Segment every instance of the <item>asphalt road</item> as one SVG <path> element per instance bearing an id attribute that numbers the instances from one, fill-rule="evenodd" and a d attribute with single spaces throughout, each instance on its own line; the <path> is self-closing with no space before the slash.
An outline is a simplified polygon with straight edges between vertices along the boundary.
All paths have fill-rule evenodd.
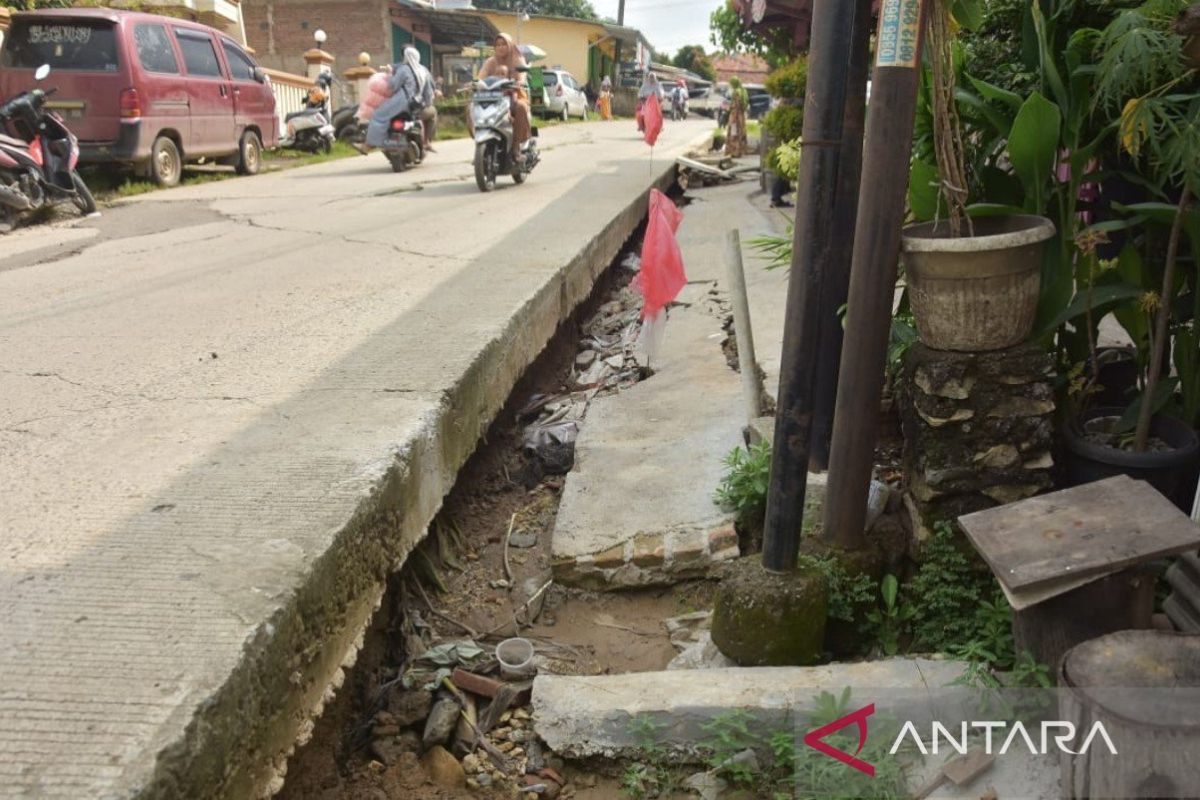
<path id="1" fill-rule="evenodd" d="M 474 186 L 469 142 L 447 142 L 424 166 L 395 176 L 381 155 L 151 194 L 73 225 L 21 230 L 0 240 L 0 659 L 0 797 L 190 796 L 199 786 L 264 786 L 277 779 L 282 756 L 352 645 L 365 605 L 378 596 L 378 567 L 401 547 L 362 522 L 373 508 L 397 508 L 400 528 L 423 529 L 479 432 L 562 316 L 587 288 L 578 265 L 603 256 L 611 225 L 711 122 L 669 123 L 652 157 L 630 122 L 553 127 L 543 132 L 544 160 L 527 183 L 483 195 Z"/>

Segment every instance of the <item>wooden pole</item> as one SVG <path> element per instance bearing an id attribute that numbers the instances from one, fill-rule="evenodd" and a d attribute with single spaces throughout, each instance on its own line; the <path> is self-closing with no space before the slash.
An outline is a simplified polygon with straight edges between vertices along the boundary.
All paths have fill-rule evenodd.
<path id="1" fill-rule="evenodd" d="M 738 229 L 732 229 L 727 233 L 726 263 L 730 285 L 737 350 L 747 421 L 751 423 L 762 414 L 759 368 L 756 358 L 741 249 L 740 236 Z"/>
<path id="2" fill-rule="evenodd" d="M 880 11 L 880 23 L 863 161 L 862 191 L 859 200 L 844 339 L 852 345 L 842 351 L 822 536 L 848 550 L 859 550 L 865 545 L 865 524 L 892 310 L 909 172 L 910 155 L 920 73 L 920 53 L 928 0 L 883 0 Z"/>
<path id="3" fill-rule="evenodd" d="M 817 357 L 812 448 L 808 464 L 811 470 L 822 471 L 828 468 L 843 337 L 842 321 L 838 312 L 847 302 L 851 269 L 852 245 L 855 235 L 866 108 L 866 88 L 870 65 L 870 43 L 872 0 L 856 0 L 853 42 L 850 54 L 848 86 L 845 103 L 832 236 L 834 244 L 823 295 L 820 340 Z"/>
<path id="4" fill-rule="evenodd" d="M 763 565 L 767 571 L 782 572 L 795 570 L 802 527 L 814 406 L 814 392 L 826 280 L 839 244 L 833 235 L 850 57 L 857 5 L 835 0 L 815 0 L 802 140 L 803 154 L 801 159 L 796 214 L 773 451 L 764 536 Z"/>

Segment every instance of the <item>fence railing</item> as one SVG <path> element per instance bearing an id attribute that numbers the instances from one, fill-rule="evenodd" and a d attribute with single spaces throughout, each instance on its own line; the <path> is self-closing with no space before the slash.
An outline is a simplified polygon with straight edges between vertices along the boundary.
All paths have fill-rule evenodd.
<path id="1" fill-rule="evenodd" d="M 269 80 L 276 99 L 276 113 L 281 139 L 286 133 L 286 127 L 284 121 L 286 115 L 304 109 L 307 98 L 307 93 L 314 83 L 308 77 L 271 69 L 263 69 Z"/>

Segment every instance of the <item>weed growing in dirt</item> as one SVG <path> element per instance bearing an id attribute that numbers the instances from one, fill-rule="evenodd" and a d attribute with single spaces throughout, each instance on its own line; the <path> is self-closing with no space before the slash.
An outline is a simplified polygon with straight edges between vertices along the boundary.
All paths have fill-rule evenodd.
<path id="1" fill-rule="evenodd" d="M 664 725 L 645 715 L 639 715 L 630 723 L 630 732 L 634 736 L 642 756 L 639 761 L 629 765 L 622 774 L 621 789 L 624 796 L 636 800 L 643 800 L 669 795 L 679 789 L 681 778 L 679 770 L 668 763 L 667 754 L 661 743 L 661 733 Z"/>
<path id="2" fill-rule="evenodd" d="M 748 451 L 740 447 L 735 448 L 723 460 L 726 472 L 715 494 L 715 501 L 723 508 L 736 514 L 739 522 L 747 522 L 761 517 L 765 512 L 771 462 L 771 448 L 768 443 L 762 442 L 751 447 Z"/>
<path id="3" fill-rule="evenodd" d="M 863 620 L 856 620 L 856 614 L 875 600 L 875 586 L 870 576 L 860 573 L 852 576 L 833 555 L 800 554 L 798 564 L 801 568 L 816 569 L 824 574 L 829 590 L 827 612 L 829 618 L 851 623 Z"/>
<path id="4" fill-rule="evenodd" d="M 880 586 L 881 606 L 867 614 L 867 622 L 876 642 L 883 653 L 889 656 L 899 653 L 901 636 L 915 613 L 915 608 L 910 604 L 899 602 L 899 582 L 894 575 L 888 574 L 882 580 Z"/>
<path id="5" fill-rule="evenodd" d="M 860 752 L 858 732 L 853 725 L 824 737 L 824 741 L 845 752 L 858 753 L 858 757 L 875 767 L 874 778 L 850 769 L 843 764 L 809 747 L 795 749 L 795 779 L 794 794 L 786 795 L 801 800 L 835 800 L 839 798 L 876 798 L 883 800 L 909 797 L 903 771 L 897 756 L 907 751 L 902 747 L 895 756 L 888 751 L 900 728 L 894 721 L 875 717 L 871 720 L 871 736 Z M 855 709 L 851 690 L 848 686 L 839 696 L 824 692 L 814 698 L 815 709 L 802 729 L 807 731 L 821 727 L 841 718 Z"/>

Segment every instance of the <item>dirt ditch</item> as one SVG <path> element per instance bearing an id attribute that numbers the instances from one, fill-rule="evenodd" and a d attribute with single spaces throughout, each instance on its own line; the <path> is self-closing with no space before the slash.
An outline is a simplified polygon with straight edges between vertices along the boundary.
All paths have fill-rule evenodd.
<path id="1" fill-rule="evenodd" d="M 565 474 L 572 466 L 574 437 L 585 422 L 588 403 L 602 393 L 619 392 L 652 375 L 637 349 L 641 298 L 629 284 L 636 272 L 636 250 L 629 246 L 602 278 L 590 300 L 565 324 L 519 385 L 458 479 L 427 539 L 392 582 L 355 667 L 317 725 L 312 740 L 291 758 L 282 800 L 438 800 L 445 798 L 614 798 L 620 795 L 617 777 L 566 764 L 539 746 L 520 696 L 506 710 L 482 694 L 461 694 L 477 728 L 459 722 L 442 752 L 453 751 L 454 759 L 420 756 L 428 722 L 449 690 L 427 691 L 439 677 L 421 671 L 416 657 L 455 640 L 480 645 L 471 672 L 493 677 L 497 664 L 491 654 L 498 641 L 519 634 L 534 643 L 541 668 L 561 674 L 609 674 L 663 669 L 679 652 L 661 621 L 712 607 L 715 582 L 694 581 L 666 588 L 613 594 L 563 588 L 551 581 L 551 536 Z M 477 738 L 484 740 L 482 748 L 464 757 Z"/>

